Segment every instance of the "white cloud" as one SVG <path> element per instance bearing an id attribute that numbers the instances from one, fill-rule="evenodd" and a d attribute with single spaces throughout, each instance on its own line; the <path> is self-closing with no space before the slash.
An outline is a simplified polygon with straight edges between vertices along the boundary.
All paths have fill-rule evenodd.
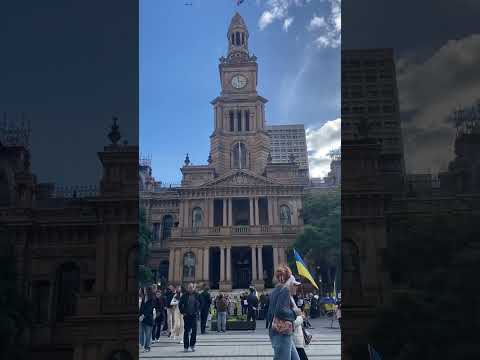
<path id="1" fill-rule="evenodd" d="M 309 31 L 313 31 L 327 26 L 326 22 L 324 17 L 321 17 L 314 15 L 309 24 L 307 27 L 307 28 Z"/>
<path id="2" fill-rule="evenodd" d="M 290 27 L 293 22 L 293 17 L 288 17 L 290 18 L 285 19 L 283 25 L 283 29 L 287 32 L 289 27 Z"/>
<path id="3" fill-rule="evenodd" d="M 453 156 L 453 144 L 455 136 L 453 125 L 447 122 L 447 118 L 453 110 L 460 106 L 467 106 L 475 102 L 480 96 L 480 81 L 477 75 L 480 61 L 480 33 L 462 39 L 449 41 L 435 52 L 431 57 L 421 62 L 406 58 L 400 59 L 397 63 L 397 78 L 401 111 L 414 113 L 412 117 L 403 121 L 405 154 L 408 171 L 416 172 L 429 171 L 436 172 L 445 168 L 448 162 Z"/>
<path id="4" fill-rule="evenodd" d="M 261 15 L 258 23 L 260 30 L 264 30 L 268 26 L 276 20 L 281 20 L 288 20 L 288 11 L 291 6 L 302 6 L 311 1 L 307 0 L 266 0 L 266 9 Z M 285 30 L 285 21 L 284 21 L 283 26 Z M 289 24 L 286 28 L 288 29 Z"/>
<path id="5" fill-rule="evenodd" d="M 341 118 L 336 118 L 338 119 L 328 121 L 318 128 L 307 128 L 306 133 L 307 143 L 307 147 L 309 154 L 309 164 L 311 177 L 325 177 L 330 170 L 330 159 L 327 154 L 332 150 L 340 148 L 341 142 Z"/>
<path id="6" fill-rule="evenodd" d="M 325 48 L 329 47 L 334 48 L 339 48 L 341 41 L 341 0 L 321 0 L 322 2 L 329 1 L 330 7 L 327 17 L 320 17 L 314 14 L 307 28 L 310 31 L 318 34 L 314 42 L 315 45 L 320 48 Z"/>

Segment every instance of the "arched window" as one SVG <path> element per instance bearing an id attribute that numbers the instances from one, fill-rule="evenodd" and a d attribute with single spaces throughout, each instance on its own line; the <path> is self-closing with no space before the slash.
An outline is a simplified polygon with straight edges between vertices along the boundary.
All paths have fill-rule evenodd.
<path id="1" fill-rule="evenodd" d="M 249 110 L 246 110 L 245 113 L 245 131 L 250 131 L 250 117 Z"/>
<path id="2" fill-rule="evenodd" d="M 234 35 L 236 34 L 232 33 L 231 36 L 231 41 L 232 45 L 235 45 L 235 36 Z"/>
<path id="3" fill-rule="evenodd" d="M 234 114 L 234 112 L 232 111 L 229 112 L 230 127 L 230 131 L 233 132 L 235 131 Z"/>
<path id="4" fill-rule="evenodd" d="M 280 206 L 280 221 L 282 225 L 291 225 L 291 218 L 290 209 L 287 205 L 284 205 Z"/>
<path id="5" fill-rule="evenodd" d="M 57 312 L 57 321 L 63 321 L 66 316 L 76 315 L 77 310 L 77 306 L 80 289 L 80 268 L 75 264 L 70 262 L 61 265 L 57 271 L 57 304 L 56 308 Z"/>
<path id="6" fill-rule="evenodd" d="M 171 234 L 171 230 L 173 225 L 173 219 L 172 215 L 166 215 L 163 217 L 162 232 L 162 238 L 161 236 L 162 241 L 164 241 L 170 238 Z"/>
<path id="7" fill-rule="evenodd" d="M 236 32 L 236 45 L 238 46 L 242 45 L 240 43 L 240 33 L 238 32 Z"/>
<path id="8" fill-rule="evenodd" d="M 242 32 L 241 35 L 241 42 L 243 46 L 245 43 L 245 33 Z"/>
<path id="9" fill-rule="evenodd" d="M 233 150 L 233 168 L 242 169 L 248 168 L 247 167 L 247 152 L 245 144 L 241 143 L 238 143 L 234 145 Z"/>
<path id="10" fill-rule="evenodd" d="M 194 281 L 195 279 L 195 268 L 196 262 L 195 255 L 191 252 L 189 252 L 184 255 L 183 262 L 183 281 L 187 282 L 188 281 Z"/>
<path id="11" fill-rule="evenodd" d="M 192 226 L 193 228 L 197 228 L 202 226 L 203 218 L 203 212 L 201 208 L 197 207 L 193 209 L 192 216 Z"/>

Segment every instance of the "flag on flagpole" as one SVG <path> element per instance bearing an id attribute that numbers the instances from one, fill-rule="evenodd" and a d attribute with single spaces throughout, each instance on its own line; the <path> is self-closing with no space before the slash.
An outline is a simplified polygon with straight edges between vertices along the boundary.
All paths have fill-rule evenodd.
<path id="1" fill-rule="evenodd" d="M 381 360 L 381 358 L 377 351 L 369 344 L 368 343 L 368 348 L 370 360 Z"/>
<path id="2" fill-rule="evenodd" d="M 312 276 L 308 270 L 304 262 L 296 250 L 294 248 L 294 255 L 297 268 L 299 275 L 303 276 L 304 277 L 312 283 L 312 284 L 315 288 L 319 289 L 317 285 Z"/>

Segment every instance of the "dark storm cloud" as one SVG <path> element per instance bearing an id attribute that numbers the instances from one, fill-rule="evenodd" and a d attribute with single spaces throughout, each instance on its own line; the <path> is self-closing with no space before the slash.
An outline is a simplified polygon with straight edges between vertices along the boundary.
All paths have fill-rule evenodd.
<path id="1" fill-rule="evenodd" d="M 415 1 L 389 2 L 374 0 L 363 2 L 344 0 L 342 4 L 342 48 L 393 48 L 396 56 L 401 117 L 404 136 L 404 142 L 407 170 L 412 172 L 437 171 L 444 169 L 453 156 L 453 145 L 455 130 L 447 120 L 449 115 L 456 107 L 470 105 L 480 94 L 479 72 L 480 54 L 480 42 L 478 22 L 480 15 L 480 2 L 470 0 L 450 1 Z"/>

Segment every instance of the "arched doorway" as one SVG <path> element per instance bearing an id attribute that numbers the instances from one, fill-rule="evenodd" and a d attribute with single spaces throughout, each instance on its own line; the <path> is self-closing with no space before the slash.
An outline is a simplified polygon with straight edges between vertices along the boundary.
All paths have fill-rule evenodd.
<path id="1" fill-rule="evenodd" d="M 251 247 L 236 247 L 231 249 L 232 265 L 232 287 L 235 289 L 244 289 L 249 287 L 252 281 L 251 254 Z"/>

